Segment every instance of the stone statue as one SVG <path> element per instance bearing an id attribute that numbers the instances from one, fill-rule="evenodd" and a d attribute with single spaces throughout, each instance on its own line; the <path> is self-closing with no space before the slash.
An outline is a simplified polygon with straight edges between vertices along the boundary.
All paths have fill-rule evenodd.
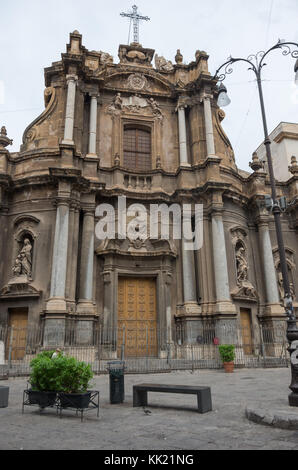
<path id="1" fill-rule="evenodd" d="M 285 293 L 283 283 L 282 273 L 279 270 L 278 275 L 278 285 L 280 297 L 281 300 L 283 300 L 285 296 Z M 290 281 L 290 293 L 293 300 L 295 297 L 295 293 L 294 286 L 293 282 Z"/>
<path id="2" fill-rule="evenodd" d="M 24 242 L 24 244 L 15 262 L 15 264 L 12 271 L 13 271 L 14 276 L 19 276 L 24 275 L 28 277 L 30 277 L 32 273 L 32 246 L 29 239 L 25 237 Z"/>
<path id="3" fill-rule="evenodd" d="M 151 106 L 153 113 L 153 114 L 160 115 L 161 113 L 161 111 L 157 102 L 152 98 L 151 98 L 147 100 L 148 104 Z"/>
<path id="4" fill-rule="evenodd" d="M 245 250 L 243 246 L 239 246 L 239 247 L 236 252 L 236 256 L 237 274 L 237 284 L 240 285 L 244 282 L 248 280 L 248 267 L 246 257 Z"/>
<path id="5" fill-rule="evenodd" d="M 171 61 L 167 61 L 164 57 L 156 55 L 155 56 L 155 65 L 156 69 L 158 69 L 162 71 L 170 72 L 174 70 L 174 67 Z"/>
<path id="6" fill-rule="evenodd" d="M 7 136 L 7 131 L 5 126 L 2 126 L 1 129 L 1 135 Z"/>
<path id="7" fill-rule="evenodd" d="M 100 57 L 100 63 L 104 64 L 107 63 L 113 63 L 113 56 L 112 56 L 108 53 L 101 51 L 100 52 L 101 56 Z"/>
<path id="8" fill-rule="evenodd" d="M 180 48 L 179 50 L 178 48 L 177 53 L 175 57 L 175 60 L 177 64 L 182 64 L 183 60 L 183 56 L 180 51 Z"/>
<path id="9" fill-rule="evenodd" d="M 114 102 L 113 104 L 116 110 L 117 109 L 122 109 L 122 104 L 123 104 L 121 96 L 120 92 L 119 94 L 118 92 L 115 98 L 114 97 Z"/>

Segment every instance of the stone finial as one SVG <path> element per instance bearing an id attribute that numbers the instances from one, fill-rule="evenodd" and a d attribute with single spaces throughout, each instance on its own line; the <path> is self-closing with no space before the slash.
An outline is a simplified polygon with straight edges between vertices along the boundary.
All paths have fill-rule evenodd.
<path id="1" fill-rule="evenodd" d="M 177 53 L 175 57 L 175 60 L 177 64 L 182 64 L 183 60 L 183 56 L 180 51 L 180 48 L 179 50 L 178 48 Z"/>
<path id="2" fill-rule="evenodd" d="M 249 163 L 249 165 L 252 169 L 255 172 L 260 171 L 258 170 L 263 169 L 263 164 L 261 160 L 259 158 L 256 152 L 254 152 L 252 156 L 252 162 Z"/>
<path id="3" fill-rule="evenodd" d="M 292 173 L 294 175 L 298 175 L 298 165 L 296 156 L 292 156 L 291 159 L 291 165 L 288 167 L 291 174 Z"/>
<path id="4" fill-rule="evenodd" d="M 8 145 L 12 145 L 13 141 L 7 137 L 7 131 L 5 126 L 3 126 L 1 127 L 0 138 L 0 150 L 2 147 L 2 149 L 8 146 Z"/>

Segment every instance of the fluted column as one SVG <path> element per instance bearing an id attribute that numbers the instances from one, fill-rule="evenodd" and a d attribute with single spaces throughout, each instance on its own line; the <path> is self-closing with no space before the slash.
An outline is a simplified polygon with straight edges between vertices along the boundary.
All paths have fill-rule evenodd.
<path id="1" fill-rule="evenodd" d="M 66 311 L 65 291 L 66 285 L 67 262 L 68 242 L 69 218 L 69 199 L 58 196 L 57 203 L 56 221 L 54 243 L 52 259 L 52 266 L 51 283 L 50 298 L 47 304 L 46 310 L 51 311 Z"/>
<path id="2" fill-rule="evenodd" d="M 89 141 L 88 156 L 96 156 L 96 149 L 97 127 L 97 120 L 98 98 L 98 94 L 96 93 L 90 93 L 91 98 L 90 109 L 89 133 Z"/>
<path id="3" fill-rule="evenodd" d="M 215 154 L 215 150 L 214 135 L 213 128 L 212 111 L 211 106 L 210 95 L 206 94 L 203 97 L 204 111 L 205 129 L 206 137 L 207 153 L 207 157 L 214 156 Z"/>
<path id="4" fill-rule="evenodd" d="M 75 75 L 66 75 L 67 83 L 67 100 L 66 105 L 65 124 L 63 144 L 74 145 L 73 137 L 74 123 L 75 111 L 76 89 L 78 77 Z"/>
<path id="5" fill-rule="evenodd" d="M 83 209 L 84 212 L 83 223 L 80 268 L 80 283 L 79 300 L 77 308 L 77 313 L 93 313 L 94 308 L 93 301 L 93 277 L 94 255 L 94 232 L 95 228 L 94 215 L 95 207 L 89 208 Z"/>
<path id="6" fill-rule="evenodd" d="M 186 125 L 185 112 L 185 105 L 178 105 L 178 115 L 179 137 L 180 159 L 180 165 L 183 166 L 189 166 L 188 160 L 187 143 Z"/>
<path id="7" fill-rule="evenodd" d="M 259 229 L 259 239 L 262 258 L 263 264 L 263 269 L 265 281 L 266 295 L 266 299 L 268 304 L 278 304 L 280 303 L 276 277 L 276 273 L 275 269 L 270 236 L 268 222 L 264 220 L 260 220 L 258 225 Z"/>

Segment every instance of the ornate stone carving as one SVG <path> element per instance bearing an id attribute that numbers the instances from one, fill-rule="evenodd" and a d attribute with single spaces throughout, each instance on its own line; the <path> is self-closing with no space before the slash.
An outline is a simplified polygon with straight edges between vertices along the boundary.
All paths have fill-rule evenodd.
<path id="1" fill-rule="evenodd" d="M 0 149 L 2 149 L 8 146 L 8 145 L 12 145 L 13 141 L 7 137 L 7 134 L 6 127 L 4 126 L 1 127 L 0 138 Z"/>
<path id="2" fill-rule="evenodd" d="M 122 45 L 119 46 L 119 50 L 118 55 L 121 63 L 132 63 L 151 67 L 151 62 L 154 54 L 154 50 L 150 49 L 144 49 L 141 45 L 133 42 L 130 46 Z"/>
<path id="3" fill-rule="evenodd" d="M 237 279 L 237 285 L 241 286 L 243 282 L 248 281 L 248 269 L 247 258 L 244 246 L 239 244 L 237 248 L 236 249 L 236 259 Z"/>
<path id="4" fill-rule="evenodd" d="M 122 112 L 129 113 L 147 115 L 152 115 L 161 121 L 163 118 L 162 113 L 158 104 L 153 98 L 146 99 L 138 95 L 134 95 L 127 97 L 122 98 L 119 92 L 115 97 L 111 105 L 107 108 L 107 112 L 114 115 L 118 115 L 122 113 Z"/>
<path id="5" fill-rule="evenodd" d="M 155 58 L 155 67 L 156 69 L 161 71 L 170 72 L 174 70 L 174 67 L 171 61 L 166 60 L 163 56 L 158 56 L 156 53 Z"/>
<path id="6" fill-rule="evenodd" d="M 246 298 L 252 301 L 256 301 L 257 297 L 256 291 L 253 285 L 249 280 L 248 271 L 248 259 L 246 246 L 245 241 L 247 234 L 241 227 L 236 227 L 231 230 L 232 238 L 232 242 L 235 250 L 236 268 L 236 279 L 237 287 L 232 293 L 232 298 L 244 299 Z"/>
<path id="7" fill-rule="evenodd" d="M 296 266 L 294 259 L 294 255 L 292 251 L 286 248 L 286 258 L 288 269 L 289 280 L 290 286 L 290 292 L 293 299 L 297 298 L 296 297 L 294 282 Z M 280 264 L 280 261 L 278 249 L 275 249 L 273 253 L 274 259 L 274 263 L 277 275 L 277 279 L 280 298 L 281 301 L 283 301 L 285 293 L 284 290 L 282 275 Z"/>
<path id="8" fill-rule="evenodd" d="M 113 63 L 113 56 L 105 52 L 101 51 L 100 52 L 100 63 L 103 64 L 109 63 Z"/>
<path id="9" fill-rule="evenodd" d="M 127 83 L 127 87 L 136 90 L 142 90 L 148 87 L 148 84 L 146 79 L 144 75 L 139 73 L 134 73 L 136 74 L 131 74 L 128 78 Z"/>
<path id="10" fill-rule="evenodd" d="M 180 48 L 179 50 L 178 48 L 177 53 L 175 57 L 175 60 L 177 64 L 182 64 L 183 60 L 183 56 L 180 51 Z"/>
<path id="11" fill-rule="evenodd" d="M 12 270 L 13 274 L 15 277 L 22 276 L 26 276 L 30 279 L 32 272 L 32 246 L 30 241 L 29 238 L 25 238 L 23 246 L 15 262 L 14 266 Z"/>
<path id="12" fill-rule="evenodd" d="M 252 156 L 252 162 L 249 163 L 249 165 L 252 169 L 255 173 L 256 172 L 264 168 L 263 162 L 260 160 L 256 152 L 254 152 Z"/>

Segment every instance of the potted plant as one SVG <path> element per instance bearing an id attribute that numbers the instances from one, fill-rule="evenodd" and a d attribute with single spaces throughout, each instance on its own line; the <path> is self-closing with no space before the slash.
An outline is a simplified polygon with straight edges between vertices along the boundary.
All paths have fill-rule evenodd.
<path id="1" fill-rule="evenodd" d="M 56 399 L 57 383 L 57 379 L 58 373 L 57 366 L 51 358 L 54 351 L 44 351 L 36 356 L 30 363 L 31 371 L 29 382 L 32 388 L 28 390 L 29 404 L 38 404 L 42 408 L 54 405 Z"/>
<path id="2" fill-rule="evenodd" d="M 80 409 L 88 408 L 90 401 L 91 393 L 88 389 L 90 385 L 90 382 L 93 377 L 93 373 L 90 365 L 79 361 L 72 357 L 59 356 L 52 361 L 58 364 L 60 372 L 56 382 L 57 389 L 61 407 L 64 408 L 72 407 Z"/>
<path id="3" fill-rule="evenodd" d="M 220 345 L 219 348 L 219 352 L 224 366 L 225 372 L 229 373 L 233 373 L 234 371 L 235 348 L 235 346 L 233 345 Z"/>

